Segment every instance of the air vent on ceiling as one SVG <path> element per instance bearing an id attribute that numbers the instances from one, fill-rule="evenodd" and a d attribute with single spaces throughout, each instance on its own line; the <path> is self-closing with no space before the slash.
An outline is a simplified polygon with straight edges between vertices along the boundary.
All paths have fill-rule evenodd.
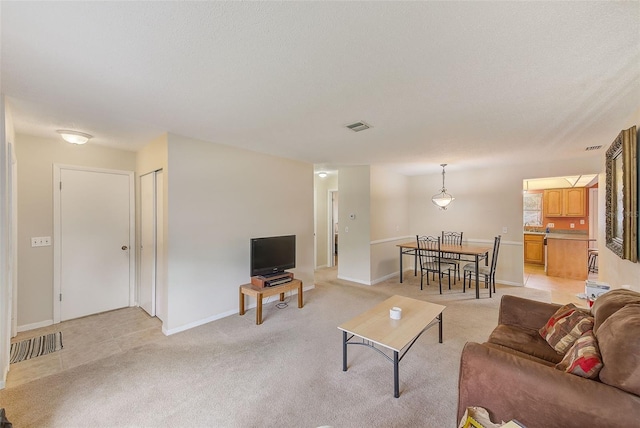
<path id="1" fill-rule="evenodd" d="M 370 128 L 371 127 L 367 124 L 361 121 L 345 126 L 355 132 L 357 132 L 365 130 Z"/>
<path id="2" fill-rule="evenodd" d="M 586 147 L 585 151 L 589 151 L 598 150 L 602 148 L 602 145 L 594 145 L 596 146 L 592 146 Z"/>

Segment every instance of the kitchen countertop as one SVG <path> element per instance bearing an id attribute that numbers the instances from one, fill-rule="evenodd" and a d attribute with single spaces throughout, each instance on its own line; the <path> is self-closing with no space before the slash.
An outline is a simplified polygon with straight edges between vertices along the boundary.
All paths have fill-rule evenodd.
<path id="1" fill-rule="evenodd" d="M 588 234 L 584 233 L 557 233 L 549 232 L 551 233 L 540 232 L 536 232 L 524 231 L 523 234 L 536 235 L 542 235 L 549 239 L 575 240 L 588 241 L 596 241 L 596 239 L 590 239 Z"/>
<path id="2" fill-rule="evenodd" d="M 589 238 L 589 234 L 573 234 L 553 233 L 549 233 L 545 235 L 547 239 L 571 240 L 590 241 L 596 241 L 596 239 Z"/>

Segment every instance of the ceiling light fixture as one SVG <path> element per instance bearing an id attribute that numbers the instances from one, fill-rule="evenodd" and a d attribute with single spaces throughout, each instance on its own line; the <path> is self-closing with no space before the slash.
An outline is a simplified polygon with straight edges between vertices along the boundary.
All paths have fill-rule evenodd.
<path id="1" fill-rule="evenodd" d="M 327 177 L 327 173 L 325 172 L 319 172 L 318 175 L 320 178 L 324 178 Z"/>
<path id="2" fill-rule="evenodd" d="M 79 145 L 87 143 L 90 138 L 92 138 L 92 135 L 76 131 L 68 130 L 56 130 L 61 136 L 64 140 L 72 144 L 77 144 Z"/>
<path id="3" fill-rule="evenodd" d="M 448 164 L 441 164 L 442 168 L 442 187 L 441 192 L 431 197 L 432 202 L 436 205 L 442 210 L 446 210 L 447 206 L 455 199 L 452 195 L 446 192 L 445 183 L 445 168 Z"/>

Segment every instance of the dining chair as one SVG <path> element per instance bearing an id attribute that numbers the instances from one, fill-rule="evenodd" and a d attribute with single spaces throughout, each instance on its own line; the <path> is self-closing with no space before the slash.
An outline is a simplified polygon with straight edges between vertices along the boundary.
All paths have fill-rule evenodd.
<path id="1" fill-rule="evenodd" d="M 448 280 L 449 290 L 451 287 L 451 270 L 453 266 L 452 264 L 443 262 L 441 259 L 440 242 L 440 237 L 426 236 L 422 236 L 416 235 L 418 250 L 418 256 L 420 263 L 421 276 L 420 285 L 420 289 L 423 290 L 423 281 L 425 274 L 427 277 L 427 285 L 429 285 L 429 273 L 436 274 L 438 275 L 439 287 L 440 294 L 442 294 L 442 275 L 448 275 Z"/>
<path id="2" fill-rule="evenodd" d="M 489 266 L 478 266 L 478 275 L 484 276 L 485 288 L 489 287 L 489 294 L 491 298 L 492 287 L 495 294 L 495 274 L 497 263 L 501 235 L 499 235 L 494 238 L 494 243 L 491 262 Z M 465 264 L 463 268 L 463 288 L 466 287 L 467 274 L 469 278 L 469 289 L 472 285 L 472 282 L 476 267 L 475 262 Z"/>
<path id="3" fill-rule="evenodd" d="M 441 244 L 448 245 L 462 245 L 463 232 L 441 231 Z M 454 285 L 456 280 L 456 274 L 459 281 L 460 277 L 460 270 L 461 258 L 460 254 L 446 253 L 445 251 L 442 255 L 442 260 L 447 263 L 453 264 L 455 269 L 454 270 Z"/>

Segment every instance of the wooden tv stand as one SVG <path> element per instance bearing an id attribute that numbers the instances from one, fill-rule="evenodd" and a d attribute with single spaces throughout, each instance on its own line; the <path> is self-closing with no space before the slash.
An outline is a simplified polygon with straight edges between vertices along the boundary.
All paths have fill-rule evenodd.
<path id="1" fill-rule="evenodd" d="M 271 287 L 259 287 L 252 284 L 244 284 L 239 287 L 239 315 L 245 315 L 245 295 L 255 297 L 257 301 L 256 318 L 256 325 L 262 324 L 262 298 L 280 294 L 280 301 L 284 301 L 284 293 L 293 290 L 297 288 L 298 292 L 298 308 L 303 308 L 303 282 L 297 279 L 293 279 L 291 282 Z"/>

